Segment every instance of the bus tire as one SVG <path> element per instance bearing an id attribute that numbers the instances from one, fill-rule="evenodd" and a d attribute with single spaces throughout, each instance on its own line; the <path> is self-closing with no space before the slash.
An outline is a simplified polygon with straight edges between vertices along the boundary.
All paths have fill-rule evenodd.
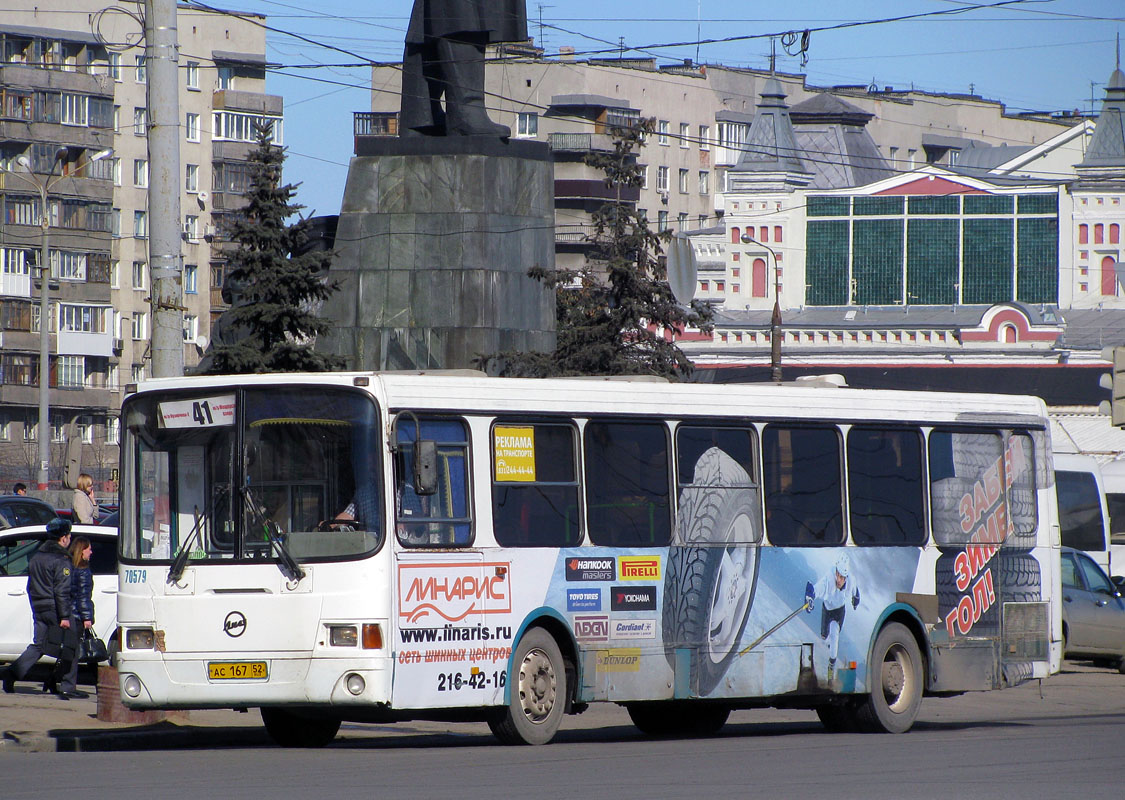
<path id="1" fill-rule="evenodd" d="M 910 729 L 916 719 L 923 695 L 924 669 L 920 649 L 911 632 L 903 624 L 892 622 L 884 626 L 875 640 L 868 673 L 871 693 L 862 699 L 856 709 L 855 718 L 859 728 L 865 732 L 903 733 Z"/>
<path id="2" fill-rule="evenodd" d="M 276 744 L 282 747 L 317 748 L 327 746 L 335 737 L 341 724 L 339 719 L 314 715 L 306 715 L 284 708 L 261 707 L 260 711 L 266 731 Z"/>
<path id="3" fill-rule="evenodd" d="M 568 688 L 565 665 L 558 644 L 547 631 L 539 627 L 533 627 L 526 631 L 513 652 L 509 684 L 510 702 L 499 714 L 488 722 L 491 731 L 502 743 L 512 745 L 541 745 L 550 742 L 558 731 L 566 704 Z"/>
<path id="4" fill-rule="evenodd" d="M 686 736 L 710 736 L 719 732 L 729 717 L 730 709 L 726 706 L 694 701 L 682 702 L 668 701 L 626 703 L 625 707 L 633 724 L 644 734 L 651 737 Z"/>

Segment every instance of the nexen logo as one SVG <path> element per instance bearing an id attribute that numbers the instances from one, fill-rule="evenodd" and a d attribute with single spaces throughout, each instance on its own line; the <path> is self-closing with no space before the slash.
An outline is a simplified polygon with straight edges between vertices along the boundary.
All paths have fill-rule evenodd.
<path id="1" fill-rule="evenodd" d="M 609 621 L 607 616 L 593 616 L 589 617 L 575 617 L 574 628 L 576 639 L 590 641 L 604 641 L 608 639 L 609 633 Z"/>

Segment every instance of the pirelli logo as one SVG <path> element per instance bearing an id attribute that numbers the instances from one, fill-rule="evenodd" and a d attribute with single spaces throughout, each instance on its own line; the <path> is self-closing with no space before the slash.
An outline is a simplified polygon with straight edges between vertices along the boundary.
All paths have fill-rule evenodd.
<path id="1" fill-rule="evenodd" d="M 625 581 L 632 580 L 657 581 L 661 580 L 660 556 L 623 556 L 618 558 L 619 564 L 619 579 Z"/>

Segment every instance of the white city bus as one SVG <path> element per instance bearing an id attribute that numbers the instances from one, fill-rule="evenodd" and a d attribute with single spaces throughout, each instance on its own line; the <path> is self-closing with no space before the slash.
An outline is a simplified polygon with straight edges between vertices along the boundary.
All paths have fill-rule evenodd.
<path id="1" fill-rule="evenodd" d="M 923 697 L 1007 687 L 1058 672 L 1061 656 L 1059 534 L 1047 416 L 1039 399 L 1010 396 L 893 392 L 806 385 L 694 385 L 644 381 L 491 379 L 474 374 L 336 373 L 201 377 L 146 381 L 123 404 L 119 622 L 121 627 L 120 688 L 125 705 L 136 709 L 259 708 L 267 731 L 280 745 L 323 745 L 336 735 L 341 721 L 484 720 L 504 743 L 547 743 L 563 718 L 595 701 L 619 702 L 646 734 L 718 731 L 732 709 L 767 706 L 814 709 L 828 729 L 903 732 L 912 726 Z"/>

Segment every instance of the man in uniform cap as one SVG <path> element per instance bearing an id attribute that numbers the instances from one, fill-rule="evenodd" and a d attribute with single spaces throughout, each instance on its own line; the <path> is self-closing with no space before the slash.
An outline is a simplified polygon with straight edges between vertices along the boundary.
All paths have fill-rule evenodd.
<path id="1" fill-rule="evenodd" d="M 4 693 L 14 693 L 14 683 L 25 676 L 44 654 L 58 657 L 61 651 L 62 635 L 70 626 L 71 604 L 71 576 L 72 564 L 67 550 L 71 537 L 71 523 L 59 517 L 46 525 L 48 539 L 31 558 L 28 568 L 27 591 L 33 614 L 33 641 L 15 662 L 0 674 Z M 65 700 L 75 697 L 88 697 L 87 693 L 73 689 L 69 691 L 56 689 L 56 695 Z"/>

